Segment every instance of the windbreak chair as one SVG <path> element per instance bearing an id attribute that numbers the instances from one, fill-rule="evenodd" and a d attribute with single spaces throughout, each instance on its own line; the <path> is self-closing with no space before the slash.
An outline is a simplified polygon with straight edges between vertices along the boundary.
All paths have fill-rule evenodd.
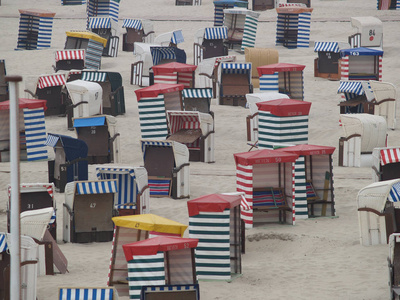
<path id="1" fill-rule="evenodd" d="M 73 119 L 75 118 L 86 117 L 103 113 L 103 105 L 102 100 L 103 90 L 100 84 L 93 82 L 84 81 L 79 79 L 66 83 L 66 87 L 68 95 L 66 96 L 67 100 L 66 112 L 67 114 L 67 126 L 69 130 L 73 130 Z"/>
<path id="2" fill-rule="evenodd" d="M 128 265 L 123 249 L 123 245 L 143 240 L 160 235 L 169 236 L 182 237 L 185 231 L 188 226 L 153 214 L 140 214 L 142 215 L 121 216 L 115 217 L 112 219 L 115 225 L 114 230 L 114 235 L 112 244 L 110 265 L 109 269 L 107 285 L 115 288 L 118 292 L 119 296 L 129 296 L 130 291 L 129 286 Z"/>
<path id="3" fill-rule="evenodd" d="M 212 88 L 196 88 L 192 89 L 184 89 L 182 94 L 184 110 L 187 111 L 197 111 L 203 113 L 207 113 L 214 116 L 214 113 L 210 110 L 211 104 L 211 100 L 213 97 L 212 92 Z"/>
<path id="4" fill-rule="evenodd" d="M 153 23 L 151 20 L 135 19 L 124 19 L 121 27 L 126 29 L 126 33 L 123 34 L 123 51 L 127 51 L 131 52 L 134 51 L 134 46 L 135 42 L 152 44 L 154 41 L 154 34 Z"/>
<path id="5" fill-rule="evenodd" d="M 97 34 L 101 37 L 107 40 L 107 43 L 103 50 L 102 54 L 103 56 L 116 57 L 118 54 L 119 37 L 118 28 L 118 23 L 109 17 L 89 17 L 88 29 L 93 32 Z"/>
<path id="6" fill-rule="evenodd" d="M 214 26 L 223 26 L 224 22 L 224 9 L 232 8 L 237 7 L 248 8 L 248 1 L 234 0 L 215 0 L 214 2 L 213 0 L 214 6 Z"/>
<path id="7" fill-rule="evenodd" d="M 85 50 L 85 68 L 90 69 L 98 70 L 101 66 L 101 59 L 104 48 L 107 46 L 107 40 L 96 34 L 92 32 L 88 31 L 67 31 L 66 33 L 67 37 L 64 49 L 66 50 L 75 49 L 81 49 Z"/>
<path id="8" fill-rule="evenodd" d="M 245 95 L 253 92 L 253 87 L 251 81 L 251 75 L 252 63 L 221 63 L 218 70 L 219 74 L 219 81 L 217 95 L 219 105 L 241 106 L 245 108 L 246 102 Z"/>
<path id="9" fill-rule="evenodd" d="M 83 71 L 81 79 L 84 81 L 97 82 L 102 88 L 102 103 L 103 113 L 109 115 L 115 116 L 124 114 L 126 112 L 125 107 L 124 86 L 123 88 L 122 78 L 121 74 L 117 72 L 111 72 L 89 71 Z"/>
<path id="10" fill-rule="evenodd" d="M 87 144 L 88 150 L 87 156 L 89 164 L 102 163 L 119 163 L 119 134 L 116 127 L 116 118 L 108 115 L 100 115 L 98 116 L 76 118 L 72 121 L 78 138 L 85 142 Z"/>
<path id="11" fill-rule="evenodd" d="M 224 42 L 228 36 L 228 31 L 227 27 L 223 26 L 216 27 L 210 27 L 202 28 L 197 31 L 195 35 L 195 41 L 193 46 L 194 52 L 194 64 L 197 65 L 203 60 L 208 58 L 224 56 L 228 55 L 228 48 Z"/>
<path id="12" fill-rule="evenodd" d="M 372 169 L 372 177 L 374 182 L 382 181 L 400 178 L 400 149 L 397 145 L 397 147 L 378 147 L 373 149 L 372 156 L 373 160 Z"/>
<path id="13" fill-rule="evenodd" d="M 75 50 L 62 50 L 56 51 L 55 56 L 55 66 L 53 66 L 53 67 L 56 73 L 60 70 L 81 70 L 85 68 L 85 60 L 86 54 L 84 49 L 79 49 Z"/>
<path id="14" fill-rule="evenodd" d="M 340 57 L 340 50 L 343 49 L 349 48 L 349 45 L 347 43 L 329 42 L 315 42 L 314 47 L 314 52 L 318 52 L 318 57 L 314 59 L 314 77 L 325 78 L 331 80 L 338 80 L 341 78 Z"/>
<path id="15" fill-rule="evenodd" d="M 119 5 L 120 1 L 118 0 L 87 0 L 87 10 L 86 8 L 87 16 L 87 22 L 89 23 L 90 16 L 91 17 L 108 17 L 115 21 L 116 22 L 118 22 L 119 12 Z"/>
<path id="16" fill-rule="evenodd" d="M 119 216 L 126 215 L 132 215 L 148 213 L 150 212 L 150 197 L 147 170 L 143 167 L 127 167 L 113 166 L 101 167 L 99 165 L 96 169 L 97 178 L 100 180 L 113 179 L 117 179 L 118 193 L 115 194 L 114 203 L 114 207 Z"/>
<path id="17" fill-rule="evenodd" d="M 189 150 L 189 161 L 198 161 L 210 163 L 215 162 L 214 155 L 214 122 L 213 118 L 210 114 L 193 111 L 167 111 L 168 125 L 170 134 L 167 140 L 179 142 L 187 146 Z"/>
<path id="18" fill-rule="evenodd" d="M 368 81 L 357 81 L 353 80 L 349 81 L 342 81 L 341 79 L 338 90 L 338 93 L 342 93 L 342 100 L 338 105 L 340 108 L 340 113 L 343 114 L 366 113 L 370 114 L 374 114 L 376 104 L 374 96 L 370 85 Z"/>
<path id="19" fill-rule="evenodd" d="M 31 161 L 44 160 L 48 158 L 47 150 L 45 146 L 46 138 L 46 132 L 44 111 L 46 110 L 46 100 L 29 99 L 19 98 L 19 122 L 20 160 L 26 160 Z M 10 162 L 10 128 L 9 113 L 10 103 L 9 100 L 0 102 L 0 162 Z"/>
<path id="20" fill-rule="evenodd" d="M 348 42 L 351 48 L 368 47 L 378 48 L 382 49 L 383 45 L 383 25 L 382 21 L 378 18 L 370 16 L 363 17 L 351 17 L 351 23 L 352 27 L 356 30 L 356 33 L 349 36 L 348 38 Z"/>
<path id="21" fill-rule="evenodd" d="M 63 205 L 63 240 L 66 242 L 78 243 L 99 242 L 107 242 L 112 240 L 113 234 L 113 224 L 111 219 L 114 213 L 114 196 L 118 191 L 117 180 L 102 180 L 100 181 L 75 181 L 67 184 L 65 190 L 65 202 Z"/>
<path id="22" fill-rule="evenodd" d="M 176 62 L 169 63 L 161 64 L 151 67 L 154 75 L 153 81 L 150 77 L 150 85 L 157 83 L 164 84 L 183 84 L 185 88 L 194 88 L 195 82 L 195 71 L 198 67 L 194 65 L 184 64 Z"/>
<path id="23" fill-rule="evenodd" d="M 190 175 L 189 151 L 186 145 L 174 141 L 156 140 L 141 140 L 141 145 L 143 156 L 144 166 L 148 172 L 149 179 L 150 195 L 152 197 L 171 197 L 174 199 L 186 198 L 190 196 L 189 173 Z"/>
<path id="24" fill-rule="evenodd" d="M 50 12 L 45 10 L 35 9 L 19 9 L 20 17 L 17 46 L 16 50 L 37 50 L 49 48 L 51 45 L 52 28 L 53 24 L 53 19 L 56 13 Z"/>
<path id="25" fill-rule="evenodd" d="M 84 141 L 67 136 L 49 133 L 45 145 L 53 147 L 55 152 L 55 160 L 48 160 L 48 172 L 49 182 L 54 184 L 61 194 L 64 192 L 65 186 L 68 182 L 80 180 L 88 180 L 88 166 L 87 157 L 88 149 L 86 144 Z"/>

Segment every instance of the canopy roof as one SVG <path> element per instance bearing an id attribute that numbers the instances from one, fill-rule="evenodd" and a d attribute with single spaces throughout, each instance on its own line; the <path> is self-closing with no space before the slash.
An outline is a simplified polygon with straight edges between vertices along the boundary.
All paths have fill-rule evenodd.
<path id="1" fill-rule="evenodd" d="M 215 6 L 216 5 L 227 5 L 231 4 L 232 5 L 241 3 L 242 4 L 248 4 L 248 2 L 247 1 L 235 0 L 217 0 L 213 2 Z"/>
<path id="2" fill-rule="evenodd" d="M 226 209 L 232 208 L 241 204 L 242 199 L 242 195 L 235 195 L 213 194 L 205 195 L 187 202 L 189 212 L 189 216 L 193 216 L 198 215 L 200 211 L 203 212 L 222 212 Z"/>
<path id="3" fill-rule="evenodd" d="M 19 108 L 22 109 L 26 108 L 30 109 L 41 108 L 47 109 L 46 104 L 47 101 L 45 100 L 35 99 L 19 98 Z M 0 110 L 9 110 L 10 106 L 10 104 L 9 100 L 1 102 L 0 103 Z"/>
<path id="4" fill-rule="evenodd" d="M 163 236 L 160 236 L 148 239 L 131 243 L 130 244 L 122 245 L 127 262 L 135 258 L 133 256 L 142 255 L 154 255 L 160 252 L 165 252 L 169 251 L 178 250 L 197 247 L 199 241 L 198 239 Z"/>
<path id="5" fill-rule="evenodd" d="M 154 75 L 158 75 L 167 73 L 180 72 L 192 72 L 196 70 L 197 66 L 195 65 L 185 64 L 177 62 L 170 62 L 172 63 L 168 63 L 154 66 L 152 68 Z"/>
<path id="6" fill-rule="evenodd" d="M 383 50 L 374 49 L 370 48 L 362 47 L 358 47 L 360 48 L 356 48 L 344 49 L 340 50 L 340 55 L 341 57 L 348 56 L 367 56 L 365 55 L 374 56 L 382 56 L 384 52 Z"/>
<path id="7" fill-rule="evenodd" d="M 51 12 L 46 10 L 36 9 L 19 9 L 19 13 L 22 14 L 30 15 L 39 17 L 43 17 L 52 18 L 54 17 L 56 13 Z"/>
<path id="8" fill-rule="evenodd" d="M 278 149 L 281 151 L 283 151 L 298 154 L 299 156 L 318 155 L 332 154 L 335 150 L 335 147 L 327 146 L 314 145 L 304 144 L 300 144 L 302 145 L 297 145 Z"/>
<path id="9" fill-rule="evenodd" d="M 277 7 L 276 10 L 278 14 L 293 14 L 310 13 L 313 11 L 313 8 L 306 7 L 300 6 L 287 6 L 283 7 Z"/>
<path id="10" fill-rule="evenodd" d="M 85 39 L 91 39 L 96 41 L 102 43 L 105 48 L 107 44 L 107 39 L 105 39 L 98 35 L 92 32 L 86 31 L 67 31 L 66 34 L 67 36 L 72 37 L 80 38 Z"/>
<path id="11" fill-rule="evenodd" d="M 182 236 L 184 232 L 188 226 L 178 222 L 162 217 L 152 214 L 141 214 L 139 215 L 134 215 L 114 217 L 112 219 L 115 225 L 122 227 L 134 228 L 140 230 L 154 231 L 162 233 L 180 234 Z"/>
<path id="12" fill-rule="evenodd" d="M 286 63 L 276 63 L 274 64 L 266 65 L 257 67 L 257 69 L 259 76 L 266 75 L 264 74 L 270 75 L 275 73 L 276 72 L 283 72 L 300 71 L 304 70 L 305 66 L 305 65 L 294 64 Z"/>
<path id="13" fill-rule="evenodd" d="M 235 164 L 249 165 L 264 164 L 275 163 L 294 162 L 299 156 L 296 154 L 277 150 L 264 149 L 234 154 Z"/>
<path id="14" fill-rule="evenodd" d="M 277 116 L 286 117 L 309 115 L 310 108 L 311 106 L 311 102 L 302 101 L 300 100 L 290 99 L 282 98 L 284 99 L 279 99 L 261 102 L 256 103 L 257 107 L 258 107 L 259 111 L 268 111 L 272 114 Z"/>
<path id="15" fill-rule="evenodd" d="M 141 98 L 154 97 L 158 97 L 159 94 L 170 93 L 170 92 L 181 91 L 185 88 L 183 84 L 163 84 L 157 83 L 153 85 L 151 85 L 151 86 L 136 90 L 135 91 L 137 98 L 138 102 Z"/>

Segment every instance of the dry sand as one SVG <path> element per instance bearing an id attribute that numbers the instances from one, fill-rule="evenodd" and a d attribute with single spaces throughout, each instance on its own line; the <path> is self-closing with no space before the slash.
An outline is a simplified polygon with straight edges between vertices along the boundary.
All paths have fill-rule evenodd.
<path id="1" fill-rule="evenodd" d="M 388 245 L 366 247 L 360 246 L 356 200 L 358 190 L 372 182 L 370 168 L 351 168 L 337 167 L 337 150 L 334 157 L 334 174 L 336 209 L 337 217 L 312 219 L 297 221 L 295 226 L 273 224 L 246 230 L 246 253 L 243 257 L 243 275 L 232 282 L 200 282 L 201 299 L 210 299 L 389 299 L 387 260 Z M 64 48 L 67 30 L 84 30 L 86 21 L 85 6 L 61 6 L 60 0 L 38 0 L 33 2 L 25 0 L 2 0 L 0 8 L 0 59 L 6 59 L 7 74 L 23 75 L 24 81 L 20 86 L 21 91 L 30 77 L 53 72 L 54 52 Z M 398 57 L 400 47 L 399 28 L 400 17 L 396 11 L 376 11 L 376 0 L 358 0 L 332 1 L 312 0 L 314 10 L 311 19 L 311 45 L 316 41 L 335 41 L 346 42 L 348 36 L 354 33 L 350 23 L 350 16 L 377 16 L 384 22 L 384 39 L 383 80 L 398 85 L 400 64 Z M 193 162 L 190 166 L 191 200 L 205 194 L 235 191 L 235 167 L 232 153 L 247 151 L 245 117 L 249 111 L 240 107 L 217 106 L 214 99 L 211 107 L 215 114 L 215 164 Z M 280 62 L 305 64 L 305 100 L 312 102 L 309 123 L 309 144 L 337 146 L 342 130 L 338 125 L 340 95 L 337 94 L 338 82 L 313 77 L 313 61 L 316 55 L 311 48 L 290 50 L 279 46 Z M 213 25 L 213 5 L 211 0 L 204 0 L 201 7 L 176 7 L 173 0 L 156 0 L 152 1 L 122 0 L 120 4 L 120 27 L 124 18 L 146 18 L 154 20 L 156 35 L 175 29 L 182 29 L 186 41 L 179 46 L 188 54 L 188 63 L 192 63 L 193 35 L 198 28 Z M 111 247 L 111 243 L 67 244 L 59 243 L 69 262 L 69 274 L 38 277 L 38 299 L 56 299 L 59 286 L 106 286 Z M 121 135 L 121 165 L 138 166 L 143 164 L 139 146 L 140 134 L 137 103 L 134 91 L 137 87 L 129 84 L 130 64 L 135 60 L 131 52 L 121 52 L 122 45 L 116 58 L 102 58 L 102 69 L 120 72 L 124 79 L 126 114 L 118 117 L 118 129 Z M 14 51 L 17 41 L 20 8 L 39 8 L 55 12 L 51 49 L 37 51 Z M 151 212 L 187 224 L 188 220 L 186 200 L 151 199 Z M 257 47 L 275 48 L 276 10 L 261 11 L 256 43 Z M 21 165 L 21 182 L 47 182 L 47 162 L 23 163 Z M 6 206 L 10 167 L 8 163 L 0 163 L 0 210 L 0 231 L 6 231 Z M 46 131 L 74 136 L 74 132 L 66 130 L 66 118 L 46 117 Z M 58 238 L 62 237 L 61 229 L 63 194 L 56 193 L 58 225 Z M 395 131 L 388 131 L 390 147 L 398 144 L 400 129 L 398 125 Z M 90 166 L 89 179 L 95 179 L 94 166 Z M 233 52 L 241 62 L 245 59 L 242 54 Z M 49 148 L 49 154 L 53 156 L 53 150 Z M 20 97 L 27 97 L 22 91 Z"/>

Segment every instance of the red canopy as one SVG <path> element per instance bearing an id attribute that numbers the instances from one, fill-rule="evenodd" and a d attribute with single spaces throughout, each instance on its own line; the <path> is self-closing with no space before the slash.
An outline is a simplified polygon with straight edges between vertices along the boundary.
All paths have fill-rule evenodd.
<path id="1" fill-rule="evenodd" d="M 193 248 L 197 247 L 199 239 L 185 238 L 165 236 L 156 237 L 128 244 L 122 246 L 123 248 L 126 259 L 128 261 L 132 260 L 134 256 L 141 255 L 154 255 L 161 251 L 166 252 L 166 251 L 179 250 L 189 248 Z"/>
<path id="2" fill-rule="evenodd" d="M 47 109 L 46 103 L 47 101 L 46 100 L 34 99 L 19 98 L 19 108 L 21 109 L 26 108 L 30 109 L 41 108 Z M 1 102 L 0 103 L 0 110 L 9 110 L 10 106 L 10 104 L 9 100 Z"/>
<path id="3" fill-rule="evenodd" d="M 304 70 L 305 66 L 305 65 L 294 64 L 286 63 L 276 63 L 274 64 L 266 65 L 258 67 L 257 68 L 258 73 L 260 77 L 265 74 L 273 74 L 276 72 L 283 72 L 300 71 Z"/>
<path id="4" fill-rule="evenodd" d="M 158 75 L 167 73 L 180 72 L 192 72 L 196 70 L 197 66 L 195 65 L 186 64 L 177 62 L 170 62 L 172 63 L 168 63 L 154 66 L 152 68 L 154 75 Z"/>
<path id="5" fill-rule="evenodd" d="M 320 155 L 327 155 L 331 154 L 335 151 L 336 147 L 326 146 L 314 145 L 304 144 L 300 144 L 302 145 L 297 145 L 278 149 L 281 151 L 293 153 L 298 154 L 299 156 Z"/>
<path id="6" fill-rule="evenodd" d="M 256 103 L 259 111 L 268 111 L 272 114 L 276 116 L 289 117 L 307 115 L 309 115 L 310 108 L 312 103 L 304 101 L 292 99 L 275 99 L 277 100 L 265 101 Z"/>
<path id="7" fill-rule="evenodd" d="M 181 91 L 185 88 L 183 84 L 164 84 L 156 83 L 158 84 L 151 85 L 151 86 L 136 90 L 135 91 L 137 98 L 138 102 L 141 98 L 150 97 L 156 97 L 160 94 L 168 93 L 177 91 Z"/>
<path id="8" fill-rule="evenodd" d="M 201 197 L 191 200 L 187 202 L 188 206 L 189 216 L 193 216 L 198 215 L 200 211 L 203 212 L 222 212 L 226 209 L 231 208 L 237 206 L 241 204 L 242 199 L 241 195 L 233 195 L 213 194 L 202 196 Z"/>
<path id="9" fill-rule="evenodd" d="M 234 154 L 235 161 L 236 165 L 238 164 L 247 165 L 264 164 L 275 163 L 294 162 L 299 157 L 297 154 L 281 151 L 276 150 L 262 149 L 264 150 L 259 150 L 240 153 Z"/>

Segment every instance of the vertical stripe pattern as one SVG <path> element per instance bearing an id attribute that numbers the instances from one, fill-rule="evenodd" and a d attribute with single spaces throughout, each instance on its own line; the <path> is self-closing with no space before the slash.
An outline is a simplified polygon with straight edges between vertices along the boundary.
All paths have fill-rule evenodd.
<path id="1" fill-rule="evenodd" d="M 26 14 L 20 14 L 19 32 L 18 37 L 17 49 L 25 49 L 30 50 L 35 49 L 39 50 L 40 49 L 49 48 L 51 45 L 51 40 L 53 21 L 53 17 L 39 17 Z M 31 39 L 30 33 L 35 32 L 37 35 L 37 39 L 32 40 L 32 44 L 29 43 L 28 38 Z"/>

